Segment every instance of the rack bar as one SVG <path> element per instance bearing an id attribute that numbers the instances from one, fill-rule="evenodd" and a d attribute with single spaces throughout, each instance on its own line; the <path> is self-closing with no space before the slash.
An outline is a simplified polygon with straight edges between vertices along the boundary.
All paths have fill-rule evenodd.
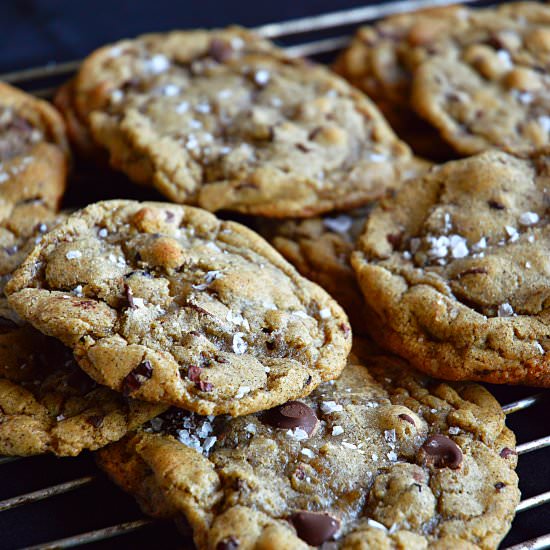
<path id="1" fill-rule="evenodd" d="M 535 404 L 541 401 L 546 394 L 540 393 L 522 399 L 504 406 L 502 407 L 503 411 L 506 415 L 515 413 L 530 407 Z"/>
<path id="2" fill-rule="evenodd" d="M 292 57 L 304 57 L 323 53 L 327 53 L 337 51 L 345 47 L 350 41 L 350 36 L 340 36 L 337 37 L 303 43 L 295 46 L 291 46 L 284 48 L 285 52 Z"/>
<path id="3" fill-rule="evenodd" d="M 75 490 L 81 487 L 89 484 L 95 480 L 96 476 L 86 476 L 81 478 L 22 495 L 21 495 L 0 501 L 0 512 L 15 508 L 16 507 L 32 503 Z"/>
<path id="4" fill-rule="evenodd" d="M 529 510 L 536 507 L 543 505 L 550 502 L 550 491 L 541 494 L 524 500 L 520 502 L 516 509 L 516 513 L 518 513 Z"/>
<path id="5" fill-rule="evenodd" d="M 71 73 L 77 70 L 82 60 L 73 60 L 66 62 L 59 63 L 53 62 L 43 66 L 26 69 L 20 71 L 16 71 L 0 74 L 0 81 L 8 82 L 12 84 L 40 78 L 51 77 Z"/>
<path id="6" fill-rule="evenodd" d="M 550 435 L 542 438 L 521 444 L 516 447 L 516 451 L 519 455 L 527 453 L 544 448 L 550 446 Z"/>
<path id="7" fill-rule="evenodd" d="M 503 550 L 542 550 L 550 547 L 550 534 L 549 534 L 509 547 Z"/>
<path id="8" fill-rule="evenodd" d="M 24 548 L 23 550 L 48 550 L 70 548 L 93 542 L 104 540 L 132 532 L 155 523 L 155 520 L 147 518 L 124 523 L 104 528 L 53 541 Z"/>
<path id="9" fill-rule="evenodd" d="M 8 456 L 6 457 L 0 457 L 0 465 L 20 460 L 21 459 L 25 457 L 12 456 Z"/>
<path id="10" fill-rule="evenodd" d="M 322 30 L 354 24 L 377 19 L 390 15 L 422 9 L 448 5 L 456 3 L 456 0 L 404 0 L 396 2 L 390 2 L 383 4 L 366 6 L 348 10 L 339 11 L 281 22 L 263 25 L 255 28 L 256 32 L 267 38 L 273 38 Z M 463 0 L 463 3 L 473 3 L 479 0 Z"/>

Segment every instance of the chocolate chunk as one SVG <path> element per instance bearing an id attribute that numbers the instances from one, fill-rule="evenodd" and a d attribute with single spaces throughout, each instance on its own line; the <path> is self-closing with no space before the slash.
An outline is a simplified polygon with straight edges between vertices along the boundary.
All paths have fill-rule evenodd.
<path id="1" fill-rule="evenodd" d="M 125 396 L 128 396 L 142 386 L 144 382 L 152 377 L 153 372 L 153 368 L 149 360 L 145 360 L 130 372 L 124 379 L 122 383 L 122 391 Z"/>
<path id="2" fill-rule="evenodd" d="M 399 418 L 413 425 L 414 426 L 416 426 L 414 419 L 409 415 L 404 413 L 398 415 Z"/>
<path id="3" fill-rule="evenodd" d="M 299 401 L 289 401 L 289 402 L 271 409 L 263 413 L 261 417 L 261 421 L 266 424 L 276 428 L 289 429 L 302 428 L 309 436 L 313 433 L 317 424 L 318 419 L 314 411 L 307 405 Z"/>
<path id="4" fill-rule="evenodd" d="M 221 39 L 216 38 L 210 41 L 208 54 L 218 63 L 222 63 L 228 60 L 232 57 L 234 52 L 231 44 Z"/>
<path id="5" fill-rule="evenodd" d="M 345 337 L 347 338 L 350 334 L 351 333 L 351 329 L 348 324 L 341 322 L 338 326 L 339 329 L 343 332 Z"/>
<path id="6" fill-rule="evenodd" d="M 3 334 L 9 332 L 18 328 L 18 325 L 12 320 L 8 318 L 4 317 L 0 317 L 0 334 Z"/>
<path id="7" fill-rule="evenodd" d="M 501 457 L 507 459 L 508 457 L 517 455 L 517 452 L 514 450 L 507 447 L 504 447 L 500 453 L 500 455 Z"/>
<path id="8" fill-rule="evenodd" d="M 493 200 L 489 200 L 488 203 L 489 207 L 496 210 L 504 210 L 505 208 L 506 207 L 497 201 Z"/>
<path id="9" fill-rule="evenodd" d="M 340 525 L 339 521 L 331 516 L 327 513 L 301 511 L 293 514 L 289 519 L 295 528 L 298 536 L 308 544 L 314 546 L 318 546 L 331 539 L 338 530 Z"/>
<path id="10" fill-rule="evenodd" d="M 419 454 L 422 462 L 437 468 L 445 468 L 458 469 L 462 463 L 463 455 L 459 446 L 451 439 L 443 435 L 437 434 L 428 438 L 421 447 Z"/>
<path id="11" fill-rule="evenodd" d="M 239 541 L 233 536 L 229 536 L 231 537 L 226 538 L 219 542 L 216 546 L 216 550 L 234 550 L 238 548 L 239 546 Z"/>
<path id="12" fill-rule="evenodd" d="M 503 488 L 507 485 L 505 483 L 501 482 L 496 482 L 494 486 L 498 493 L 499 492 L 500 492 L 502 488 Z"/>
<path id="13" fill-rule="evenodd" d="M 392 245 L 392 247 L 397 249 L 401 246 L 402 238 L 403 237 L 402 233 L 397 233 L 399 234 L 387 234 L 386 237 L 388 243 Z"/>
<path id="14" fill-rule="evenodd" d="M 124 290 L 128 305 L 130 308 L 135 309 L 136 307 L 133 296 L 133 292 L 131 288 L 126 284 L 124 286 Z"/>
<path id="15" fill-rule="evenodd" d="M 202 391 L 207 392 L 212 391 L 213 385 L 209 382 L 201 380 L 200 377 L 203 369 L 198 366 L 192 365 L 188 367 L 188 372 L 187 374 L 190 381 L 194 382 L 195 386 Z"/>
<path id="16" fill-rule="evenodd" d="M 104 419 L 104 417 L 99 415 L 93 415 L 87 418 L 87 422 L 95 428 L 99 428 L 103 425 Z"/>

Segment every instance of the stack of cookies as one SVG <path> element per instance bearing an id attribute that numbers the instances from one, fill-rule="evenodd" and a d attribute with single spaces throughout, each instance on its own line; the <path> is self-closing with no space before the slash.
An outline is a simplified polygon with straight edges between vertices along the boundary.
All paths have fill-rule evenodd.
<path id="1" fill-rule="evenodd" d="M 349 549 L 496 548 L 510 526 L 519 498 L 515 443 L 497 400 L 475 381 L 549 386 L 550 290 L 546 221 L 550 184 L 550 7 L 522 2 L 483 10 L 455 7 L 396 16 L 362 30 L 334 66 L 351 84 L 322 66 L 288 56 L 271 43 L 241 28 L 148 35 L 103 47 L 85 59 L 77 75 L 58 92 L 55 108 L 4 85 L 0 89 L 0 273 L 5 294 L 0 321 L 0 453 L 76 455 L 84 449 L 96 451 L 97 463 L 152 516 L 189 523 L 197 548 L 217 550 L 336 548 Z M 58 211 L 70 158 L 67 137 L 75 157 L 96 168 L 98 179 L 113 168 L 170 202 L 138 202 L 130 196 L 91 204 L 73 213 Z"/>

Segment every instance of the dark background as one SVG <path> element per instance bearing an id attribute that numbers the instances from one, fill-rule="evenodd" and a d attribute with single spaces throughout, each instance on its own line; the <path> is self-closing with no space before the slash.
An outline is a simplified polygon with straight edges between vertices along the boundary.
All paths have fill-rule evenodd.
<path id="1" fill-rule="evenodd" d="M 279 0 L 272 2 L 245 0 L 226 1 L 204 0 L 199 1 L 139 0 L 82 2 L 77 0 L 28 0 L 10 1 L 0 0 L 0 73 L 49 63 L 79 59 L 98 46 L 110 41 L 146 32 L 167 30 L 177 28 L 222 26 L 234 23 L 253 26 L 369 4 L 358 0 Z M 0 500 L 87 475 L 97 475 L 99 479 L 91 485 L 68 494 L 5 512 L 0 512 L 0 550 L 19 548 L 143 517 L 131 498 L 115 488 L 97 473 L 91 455 L 85 454 L 77 459 L 58 459 L 51 457 L 34 457 L 0 466 Z M 189 548 L 190 544 L 181 540 L 172 524 L 159 524 L 124 537 L 90 545 L 86 548 L 106 549 L 123 548 L 141 549 L 150 548 L 174 549 Z M 550 468 L 549 451 L 540 450 L 521 457 L 518 470 L 523 497 L 527 498 L 550 490 Z M 529 410 L 517 413 L 509 419 L 508 424 L 518 435 L 518 443 L 550 435 L 550 400 L 546 401 Z M 550 504 L 518 516 L 503 548 L 544 534 L 549 530 Z M 537 392 L 533 389 L 496 387 L 491 389 L 503 404 Z M 94 191 L 87 191 L 83 194 L 92 201 Z M 306 39 L 331 34 L 326 32 Z"/>

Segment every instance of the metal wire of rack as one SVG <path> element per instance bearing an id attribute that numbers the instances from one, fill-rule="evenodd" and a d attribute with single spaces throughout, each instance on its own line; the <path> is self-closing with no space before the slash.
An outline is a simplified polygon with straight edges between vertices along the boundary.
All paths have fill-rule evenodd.
<path id="1" fill-rule="evenodd" d="M 334 31 L 343 27 L 369 22 L 390 15 L 420 9 L 447 5 L 454 2 L 447 0 L 404 0 L 339 11 L 282 22 L 263 25 L 254 29 L 262 36 L 272 39 L 282 39 L 309 34 L 320 31 Z M 23 87 L 39 97 L 51 97 L 57 86 L 41 87 L 41 82 L 55 80 L 67 80 L 78 68 L 81 61 L 77 60 L 0 74 L 0 80 Z M 157 520 L 141 517 L 136 519 L 27 547 L 20 550 L 55 549 L 70 548 L 125 535 L 155 524 Z M 87 475 L 75 479 L 23 494 L 0 501 L 0 513 L 22 506 L 30 505 L 60 495 L 66 494 L 97 482 L 99 475 Z M 284 48 L 291 56 L 312 56 L 337 52 L 350 41 L 350 33 L 317 40 L 300 40 L 297 44 Z M 550 397 L 550 392 L 542 392 L 512 402 L 502 407 L 507 416 L 530 409 Z M 550 447 L 550 434 L 518 445 L 516 451 L 520 458 L 530 453 Z M 550 490 L 521 501 L 516 510 L 517 514 L 526 512 L 540 506 L 550 503 Z M 509 547 L 504 550 L 535 550 L 550 548 L 550 533 Z M 27 459 L 16 457 L 0 457 L 0 466 L 17 461 L 23 461 Z M 479 0 L 462 0 L 463 3 L 475 3 Z"/>

